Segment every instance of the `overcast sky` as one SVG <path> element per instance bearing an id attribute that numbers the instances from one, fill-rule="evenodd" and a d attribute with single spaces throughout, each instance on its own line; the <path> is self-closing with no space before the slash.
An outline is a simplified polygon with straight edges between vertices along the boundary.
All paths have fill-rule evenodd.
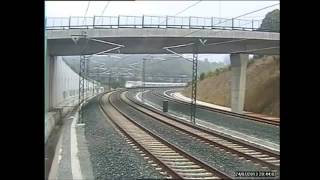
<path id="1" fill-rule="evenodd" d="M 80 16 L 91 16 L 102 16 L 135 15 L 139 16 L 144 15 L 157 15 L 188 16 L 211 17 L 231 18 L 269 6 L 279 3 L 279 1 L 200 1 L 202 2 L 196 1 L 90 1 L 89 8 L 88 6 L 88 1 L 45 1 L 45 17 L 57 17 Z M 267 9 L 241 17 L 243 19 L 264 19 L 265 14 L 275 9 L 280 9 L 279 5 Z M 206 57 L 210 60 L 223 61 L 226 55 L 219 54 L 221 55 L 202 55 L 198 58 L 202 59 Z M 88 7 L 88 10 L 86 14 L 87 7 Z"/>

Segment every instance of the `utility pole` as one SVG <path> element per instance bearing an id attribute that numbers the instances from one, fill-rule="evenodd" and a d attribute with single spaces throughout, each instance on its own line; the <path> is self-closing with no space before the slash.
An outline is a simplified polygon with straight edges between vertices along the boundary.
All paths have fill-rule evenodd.
<path id="1" fill-rule="evenodd" d="M 82 49 L 80 57 L 79 70 L 79 100 L 78 98 L 79 105 L 84 102 L 85 98 L 84 86 L 86 73 L 86 63 L 87 57 L 84 55 L 83 54 L 84 51 L 87 47 L 88 42 L 87 35 L 85 31 L 82 31 L 81 34 L 77 35 L 71 35 L 71 39 L 73 40 L 75 44 L 78 44 L 78 41 L 82 38 L 84 38 L 86 41 Z M 78 115 L 79 117 L 78 123 L 83 123 L 83 112 L 82 108 L 78 111 L 79 113 Z"/>
<path id="2" fill-rule="evenodd" d="M 89 77 L 90 73 L 89 75 L 90 71 L 89 73 L 90 69 L 90 62 L 89 58 L 87 58 L 86 73 L 86 93 L 85 91 L 86 95 L 86 99 L 87 98 L 89 94 L 88 95 L 89 91 Z"/>
<path id="3" fill-rule="evenodd" d="M 195 43 L 193 46 L 193 51 L 192 68 L 192 83 L 191 100 L 191 114 L 190 119 L 193 124 L 195 124 L 196 108 L 197 90 L 197 79 L 198 61 L 198 47 L 199 43 Z"/>
<path id="4" fill-rule="evenodd" d="M 99 86 L 100 82 L 100 73 L 99 75 L 100 71 L 99 72 L 100 68 L 97 68 L 97 83 L 98 81 L 97 85 L 99 85 L 97 88 L 97 92 L 99 92 L 100 84 Z"/>
<path id="5" fill-rule="evenodd" d="M 142 71 L 142 88 L 141 99 L 143 103 L 144 101 L 143 93 L 145 89 L 145 66 L 146 60 L 147 59 L 143 58 Z"/>
<path id="6" fill-rule="evenodd" d="M 84 92 L 85 88 L 84 89 L 85 85 L 84 82 L 85 84 L 86 68 L 86 63 L 87 57 L 83 55 L 81 56 L 80 57 L 80 64 L 79 81 L 79 105 L 85 101 L 85 90 Z M 83 111 L 81 108 L 79 111 L 79 123 L 83 123 Z"/>
<path id="7" fill-rule="evenodd" d="M 109 87 L 108 88 L 110 92 L 111 90 L 111 79 L 112 69 L 110 69 L 108 81 L 108 85 Z"/>

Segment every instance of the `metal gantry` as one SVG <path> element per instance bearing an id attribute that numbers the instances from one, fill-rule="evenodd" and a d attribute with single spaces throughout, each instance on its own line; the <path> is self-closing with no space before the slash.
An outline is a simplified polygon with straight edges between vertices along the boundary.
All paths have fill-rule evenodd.
<path id="1" fill-rule="evenodd" d="M 79 105 L 84 102 L 85 96 L 85 84 L 86 68 L 86 63 L 87 57 L 82 55 L 81 57 L 80 55 L 80 61 L 79 78 Z M 83 123 L 83 112 L 80 108 L 79 113 L 79 123 Z"/>
<path id="2" fill-rule="evenodd" d="M 203 39 L 199 38 L 199 41 L 189 43 L 185 44 L 178 45 L 162 48 L 188 61 L 192 62 L 192 84 L 191 95 L 190 114 L 190 121 L 194 124 L 196 124 L 195 120 L 196 116 L 196 111 L 197 87 L 197 82 L 198 74 L 197 76 L 198 66 L 198 50 L 200 45 L 202 46 L 206 46 L 207 40 L 208 39 Z M 185 47 L 187 46 L 192 46 L 193 50 L 193 56 L 192 60 L 184 57 L 184 56 L 170 49 L 175 48 Z"/>
<path id="3" fill-rule="evenodd" d="M 85 73 L 86 81 L 86 91 L 85 89 L 86 95 L 86 99 L 87 97 L 89 94 L 88 94 L 90 86 L 89 85 L 90 82 L 88 76 L 89 78 L 90 73 L 89 69 L 90 71 L 90 59 L 86 57 L 86 75 Z"/>
<path id="4" fill-rule="evenodd" d="M 197 91 L 197 80 L 198 62 L 198 45 L 197 43 L 193 45 L 193 51 L 192 68 L 192 81 L 191 98 L 191 114 L 190 119 L 193 124 L 195 124 L 196 110 Z"/>
<path id="5" fill-rule="evenodd" d="M 89 66 L 86 64 L 90 57 L 97 55 L 101 55 L 115 50 L 119 50 L 121 48 L 126 46 L 122 45 L 106 41 L 90 38 L 87 37 L 87 32 L 85 31 L 81 31 L 81 34 L 79 34 L 71 35 L 71 39 L 73 40 L 75 44 L 78 44 L 78 41 L 83 37 L 86 41 L 82 49 L 80 57 L 79 79 L 79 105 L 81 105 L 81 103 L 85 102 L 86 97 L 85 96 L 85 90 L 89 90 L 89 77 L 88 79 L 89 71 Z M 87 48 L 89 40 L 98 42 L 115 46 L 117 47 L 106 50 L 90 55 L 87 56 L 83 55 L 86 48 Z M 79 113 L 79 119 L 78 123 L 83 123 L 83 110 L 80 106 Z"/>

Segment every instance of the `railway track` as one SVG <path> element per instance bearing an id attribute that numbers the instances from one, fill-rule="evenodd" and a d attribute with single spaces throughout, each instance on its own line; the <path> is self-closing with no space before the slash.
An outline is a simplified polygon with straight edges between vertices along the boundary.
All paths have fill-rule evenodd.
<path id="1" fill-rule="evenodd" d="M 153 166 L 168 178 L 179 179 L 232 179 L 228 175 L 210 166 L 189 154 L 155 134 L 126 115 L 120 108 L 115 105 L 115 101 L 119 101 L 119 92 L 110 92 L 105 95 L 100 97 L 100 108 L 104 113 L 112 122 L 127 138 L 127 142 L 131 145 Z"/>
<path id="2" fill-rule="evenodd" d="M 242 118 L 254 121 L 259 122 L 265 123 L 273 125 L 278 126 L 281 124 L 279 123 L 281 122 L 272 120 L 256 117 L 252 116 L 243 114 L 236 113 L 224 110 L 213 108 L 201 105 L 197 105 L 198 108 L 204 109 L 210 111 L 224 114 L 230 116 Z M 189 105 L 189 103 L 181 100 L 176 99 L 167 94 L 167 96 L 166 96 L 157 90 L 151 90 L 151 93 L 154 95 L 179 104 Z"/>
<path id="3" fill-rule="evenodd" d="M 258 165 L 260 165 L 264 168 L 269 168 L 273 170 L 279 170 L 280 166 L 280 155 L 274 152 L 269 151 L 238 140 L 210 131 L 183 121 L 179 120 L 159 111 L 145 105 L 131 98 L 127 95 L 122 95 L 122 99 L 125 103 L 139 111 L 148 115 L 154 118 L 187 134 L 188 135 L 193 137 L 208 144 L 208 145 L 217 147 L 226 152 L 236 156 L 240 159 L 254 162 Z"/>

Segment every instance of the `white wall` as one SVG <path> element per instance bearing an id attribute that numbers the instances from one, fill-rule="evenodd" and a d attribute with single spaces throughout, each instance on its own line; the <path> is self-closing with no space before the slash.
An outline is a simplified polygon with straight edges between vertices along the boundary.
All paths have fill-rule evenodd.
<path id="1" fill-rule="evenodd" d="M 52 84 L 51 88 L 52 92 L 51 103 L 51 107 L 53 108 L 57 106 L 67 100 L 73 97 L 76 98 L 78 97 L 79 85 L 79 75 L 72 70 L 62 59 L 62 57 L 57 57 L 53 59 L 51 63 L 52 67 L 52 79 Z M 85 92 L 92 93 L 92 91 L 93 83 L 89 82 L 89 88 L 91 88 Z M 87 81 L 84 82 L 87 83 Z M 85 87 L 86 89 L 86 84 Z"/>
<path id="2" fill-rule="evenodd" d="M 62 113 L 65 114 L 73 108 L 68 106 L 73 106 L 77 105 L 78 101 L 79 81 L 79 75 L 72 70 L 62 59 L 62 57 L 54 57 L 50 56 L 52 57 L 47 57 L 48 69 L 46 76 L 48 76 L 47 83 L 46 89 L 48 92 L 46 95 L 46 99 L 49 99 L 49 110 L 45 109 L 45 143 L 46 143 L 50 134 L 56 123 L 60 120 Z M 61 114 L 53 109 L 58 108 L 61 110 Z M 92 95 L 92 89 L 86 94 L 90 96 Z M 93 83 L 89 83 L 89 87 L 93 88 L 92 87 Z M 75 101 L 70 101 L 74 99 Z"/>

